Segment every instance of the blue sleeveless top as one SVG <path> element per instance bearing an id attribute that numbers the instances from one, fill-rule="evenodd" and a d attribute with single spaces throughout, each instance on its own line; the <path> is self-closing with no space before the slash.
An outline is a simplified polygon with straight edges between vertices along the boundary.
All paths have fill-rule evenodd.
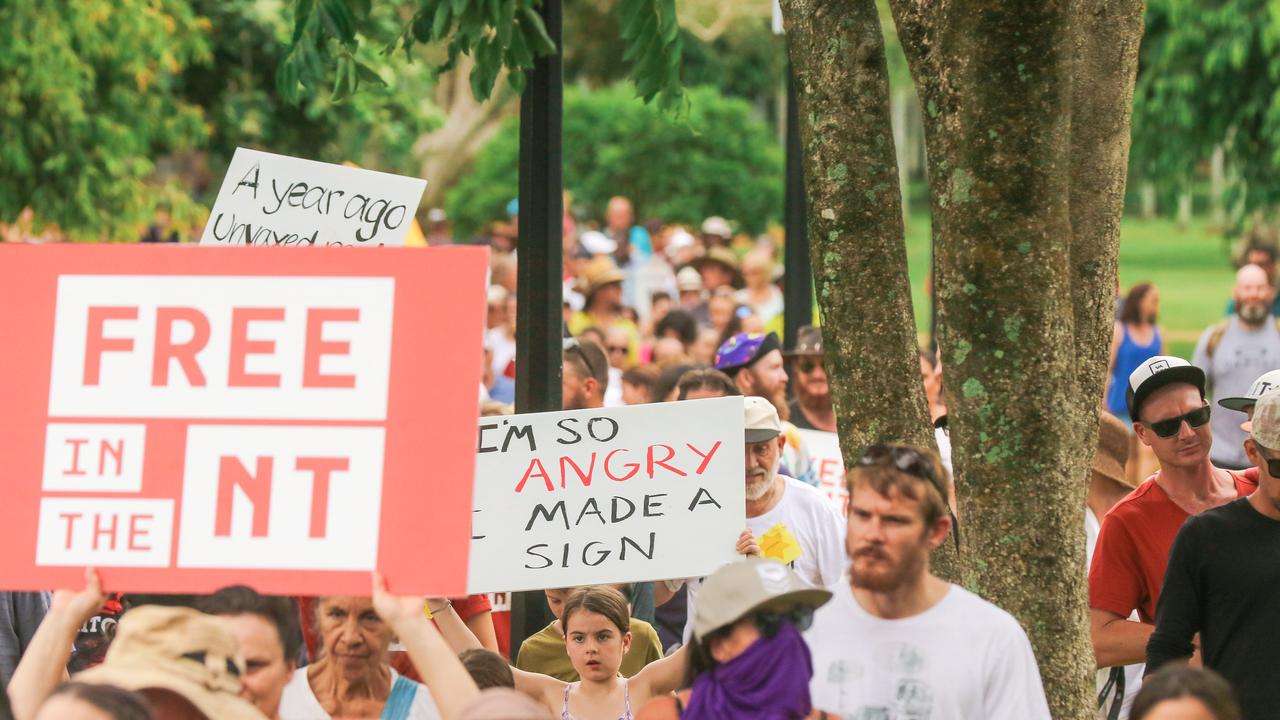
<path id="1" fill-rule="evenodd" d="M 1138 345 L 1132 337 L 1127 324 L 1122 324 L 1123 338 L 1117 352 L 1106 400 L 1107 410 L 1115 415 L 1127 415 L 1127 408 L 1125 400 L 1129 375 L 1144 361 L 1159 354 L 1161 346 L 1161 336 L 1158 326 L 1154 328 L 1152 342 L 1147 346 Z"/>

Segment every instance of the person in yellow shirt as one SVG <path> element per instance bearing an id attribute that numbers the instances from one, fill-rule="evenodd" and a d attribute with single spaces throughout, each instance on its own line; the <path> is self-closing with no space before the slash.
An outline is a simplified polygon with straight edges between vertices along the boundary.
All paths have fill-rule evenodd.
<path id="1" fill-rule="evenodd" d="M 515 664 L 518 669 L 547 675 L 566 682 L 575 682 L 581 679 L 570 660 L 560 622 L 565 602 L 572 593 L 574 588 L 544 590 L 548 604 L 556 619 L 536 634 L 528 638 L 521 644 Z M 619 672 L 626 677 L 633 677 L 648 664 L 663 657 L 660 640 L 654 627 L 646 622 L 633 617 L 630 621 L 632 640 L 630 648 L 623 658 Z M 614 587 L 626 594 L 626 585 Z"/>

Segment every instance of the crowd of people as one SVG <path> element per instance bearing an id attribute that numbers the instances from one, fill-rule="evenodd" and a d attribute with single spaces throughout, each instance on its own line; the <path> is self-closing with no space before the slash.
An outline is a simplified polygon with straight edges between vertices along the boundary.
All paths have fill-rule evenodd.
<path id="1" fill-rule="evenodd" d="M 920 351 L 921 379 L 936 428 L 937 450 L 890 442 L 867 447 L 845 473 L 843 506 L 820 491 L 803 431 L 837 431 L 819 326 L 808 326 L 784 339 L 778 250 L 771 240 L 736 237 L 725 219 L 710 217 L 698 229 L 637 224 L 630 201 L 613 198 L 598 229 L 565 222 L 563 408 L 578 409 L 743 396 L 745 526 L 737 537 L 717 539 L 742 557 L 704 577 L 544 590 L 552 621 L 526 638 L 513 638 L 502 612 L 487 597 L 427 598 L 394 596 L 376 573 L 367 596 L 267 597 L 240 585 L 200 597 L 106 593 L 91 569 L 82 589 L 42 593 L 0 592 L 0 718 L 389 718 L 633 720 L 765 718 L 1036 720 L 1051 717 L 1032 645 L 1018 621 L 995 605 L 931 572 L 931 552 L 956 538 L 958 492 L 951 473 L 942 366 L 937 352 Z M 1275 256 L 1259 248 L 1240 271 L 1226 319 L 1204 330 L 1192 363 L 1166 354 L 1158 324 L 1159 290 L 1143 283 L 1118 300 L 1111 364 L 1085 509 L 1091 635 L 1099 674 L 1099 718 L 1261 720 L 1280 702 L 1280 690 L 1267 680 L 1277 605 L 1270 597 L 1280 544 L 1280 393 L 1280 327 L 1275 319 Z M 493 231 L 481 412 L 509 415 L 514 394 L 518 233 L 512 222 Z M 1134 476 L 1141 452 L 1152 457 L 1151 477 Z"/>

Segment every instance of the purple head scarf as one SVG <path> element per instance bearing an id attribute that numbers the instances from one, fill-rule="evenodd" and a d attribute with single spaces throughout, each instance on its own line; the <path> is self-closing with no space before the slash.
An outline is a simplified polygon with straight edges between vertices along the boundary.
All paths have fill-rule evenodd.
<path id="1" fill-rule="evenodd" d="M 686 720 L 721 720 L 728 718 L 755 720 L 791 720 L 805 718 L 811 710 L 809 685 L 812 674 L 812 662 L 809 650 L 799 630 L 789 621 L 784 621 L 773 638 L 763 636 L 736 658 L 698 676 L 694 683 L 689 704 L 682 717 Z"/>

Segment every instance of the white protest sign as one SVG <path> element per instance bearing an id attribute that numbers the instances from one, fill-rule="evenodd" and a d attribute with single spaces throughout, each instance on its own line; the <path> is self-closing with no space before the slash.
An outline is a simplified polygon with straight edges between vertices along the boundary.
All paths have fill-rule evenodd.
<path id="1" fill-rule="evenodd" d="M 233 156 L 199 244 L 203 245 L 402 246 L 426 186 L 426 180 L 267 153 L 239 147 Z"/>
<path id="2" fill-rule="evenodd" d="M 468 592 L 513 591 L 702 576 L 735 559 L 735 543 L 745 525 L 743 399 L 735 397 L 611 408 L 480 418 Z"/>
<path id="3" fill-rule="evenodd" d="M 837 433 L 814 430 L 797 430 L 808 448 L 818 487 L 831 501 L 833 506 L 842 517 L 845 515 L 848 499 L 843 459 Z"/>

